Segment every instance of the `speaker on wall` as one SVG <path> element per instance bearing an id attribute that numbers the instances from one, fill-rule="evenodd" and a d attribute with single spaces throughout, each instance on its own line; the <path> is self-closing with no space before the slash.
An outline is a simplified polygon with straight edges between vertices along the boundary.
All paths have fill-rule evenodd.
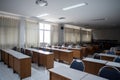
<path id="1" fill-rule="evenodd" d="M 64 30 L 64 28 L 65 27 L 61 26 L 61 30 Z"/>

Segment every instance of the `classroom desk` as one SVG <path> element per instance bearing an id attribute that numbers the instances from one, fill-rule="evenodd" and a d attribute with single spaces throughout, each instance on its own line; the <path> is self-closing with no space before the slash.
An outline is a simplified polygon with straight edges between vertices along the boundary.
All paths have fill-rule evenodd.
<path id="1" fill-rule="evenodd" d="M 83 59 L 84 56 L 86 56 L 86 48 L 84 47 L 76 48 L 72 48 L 64 47 L 60 47 L 63 49 L 68 49 L 73 51 L 73 58 Z M 85 51 L 83 51 L 84 49 L 85 48 Z M 84 54 L 84 52 L 85 52 L 85 53 Z"/>
<path id="2" fill-rule="evenodd" d="M 47 48 L 45 49 L 52 50 L 54 53 L 54 57 L 56 60 L 63 61 L 66 63 L 71 64 L 71 63 L 73 59 L 73 52 L 70 50 L 61 49 L 53 48 Z"/>
<path id="3" fill-rule="evenodd" d="M 8 49 L 6 50 L 4 49 L 2 50 L 6 56 L 7 53 L 8 57 L 7 58 L 9 59 L 5 59 L 4 63 L 5 62 L 6 63 L 7 61 L 7 65 L 12 68 L 13 68 L 13 71 L 18 73 L 21 79 L 24 78 L 31 76 L 31 58 L 28 56 L 16 51 Z"/>
<path id="4" fill-rule="evenodd" d="M 107 62 L 106 65 L 108 66 L 112 66 L 118 68 L 120 71 L 120 63 L 114 62 Z"/>
<path id="5" fill-rule="evenodd" d="M 90 74 L 98 75 L 99 69 L 104 66 L 106 66 L 104 65 L 108 62 L 104 60 L 100 60 L 91 58 L 85 58 L 81 60 L 84 62 L 85 68 L 85 72 L 92 73 Z"/>
<path id="6" fill-rule="evenodd" d="M 26 50 L 32 51 L 32 58 L 33 62 L 37 63 L 39 67 L 41 65 L 47 68 L 48 69 L 53 68 L 54 64 L 54 56 L 53 52 L 51 52 L 40 50 L 35 49 L 31 48 L 26 48 Z"/>
<path id="7" fill-rule="evenodd" d="M 57 67 L 50 69 L 49 68 L 50 74 L 50 80 L 108 80 L 104 78 L 103 78 L 90 74 L 88 74 L 88 73 L 77 70 L 64 66 L 59 66 L 61 67 Z"/>
<path id="8" fill-rule="evenodd" d="M 116 54 L 117 55 L 119 55 L 120 57 L 120 50 L 118 51 L 117 49 Z"/>
<path id="9" fill-rule="evenodd" d="M 116 59 L 117 55 L 114 55 L 101 53 L 97 55 L 101 56 L 100 57 L 102 61 L 103 60 L 113 61 L 115 57 Z"/>
<path id="10" fill-rule="evenodd" d="M 80 80 L 109 80 L 95 75 L 89 74 L 87 75 L 83 78 Z"/>
<path id="11" fill-rule="evenodd" d="M 49 68 L 50 74 L 50 80 L 79 80 L 86 76 L 87 74 L 87 73 L 73 69 L 68 67 L 62 66 L 58 67 L 57 67 L 50 69 Z"/>

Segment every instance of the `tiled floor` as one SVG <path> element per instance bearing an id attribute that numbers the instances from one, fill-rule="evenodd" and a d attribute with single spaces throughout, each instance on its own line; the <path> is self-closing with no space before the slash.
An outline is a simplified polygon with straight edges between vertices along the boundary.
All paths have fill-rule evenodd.
<path id="1" fill-rule="evenodd" d="M 49 72 L 46 68 L 42 67 L 38 67 L 36 64 L 32 64 L 31 72 L 32 71 L 31 77 L 29 77 L 21 80 L 49 80 Z M 7 65 L 6 65 L 2 62 L 0 62 L 0 80 L 20 80 L 19 75 L 15 73 L 14 74 L 12 69 L 7 67 Z M 54 62 L 54 67 L 61 66 L 65 66 L 69 67 L 69 65 L 57 62 Z"/>

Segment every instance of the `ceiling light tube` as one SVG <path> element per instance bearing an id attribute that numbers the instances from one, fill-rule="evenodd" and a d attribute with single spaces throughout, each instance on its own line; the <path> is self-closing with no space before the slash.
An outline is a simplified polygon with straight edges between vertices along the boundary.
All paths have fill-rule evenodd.
<path id="1" fill-rule="evenodd" d="M 46 13 L 44 14 L 42 14 L 36 17 L 42 17 L 50 15 Z"/>
<path id="2" fill-rule="evenodd" d="M 61 9 L 65 11 L 68 10 L 79 7 L 87 5 L 87 3 L 81 3 L 79 4 L 78 4 L 71 6 Z"/>

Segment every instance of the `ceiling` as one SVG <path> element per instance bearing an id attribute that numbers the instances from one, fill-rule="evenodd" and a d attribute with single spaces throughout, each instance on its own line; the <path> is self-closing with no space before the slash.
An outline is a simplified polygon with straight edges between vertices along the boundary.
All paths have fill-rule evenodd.
<path id="1" fill-rule="evenodd" d="M 0 11 L 3 11 L 11 13 L 18 14 L 20 15 L 29 17 L 34 18 L 39 15 L 45 13 L 51 14 L 50 15 L 40 18 L 40 20 L 43 20 L 51 22 L 60 23 L 66 23 L 70 24 L 77 25 L 89 28 L 109 28 L 113 27 L 114 28 L 118 28 L 120 25 L 120 0 L 47 0 L 48 2 L 48 6 L 42 7 L 36 4 L 35 3 L 36 0 L 0 0 Z M 77 4 L 82 3 L 84 2 L 89 4 L 88 5 L 80 7 L 66 11 L 63 11 L 62 8 Z M 65 17 L 65 19 L 58 19 L 61 17 Z"/>

